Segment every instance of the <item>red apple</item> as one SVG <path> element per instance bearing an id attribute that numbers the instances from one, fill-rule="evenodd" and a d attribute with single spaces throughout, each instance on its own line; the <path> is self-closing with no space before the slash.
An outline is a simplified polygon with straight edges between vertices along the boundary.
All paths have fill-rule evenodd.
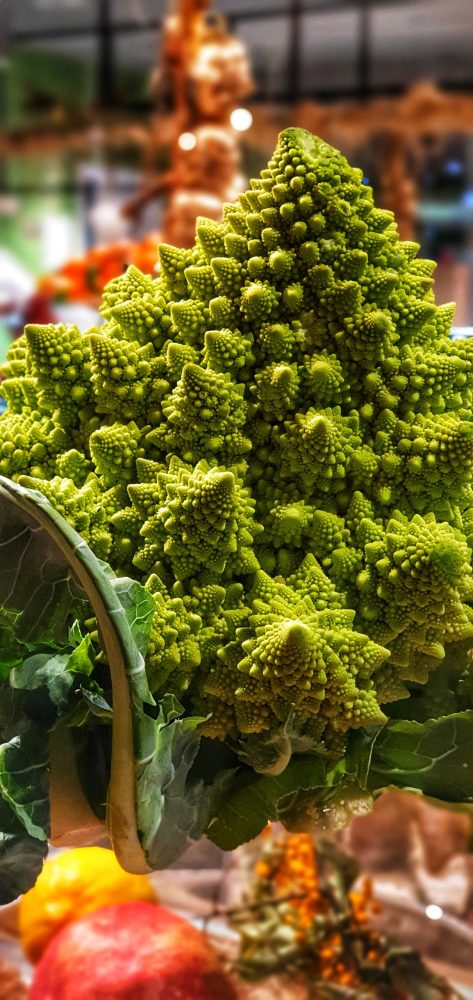
<path id="1" fill-rule="evenodd" d="M 221 968 L 216 953 L 204 935 L 184 920 L 161 907 L 145 902 L 132 902 L 108 906 L 86 915 L 63 928 L 50 942 L 37 966 L 30 994 L 30 1000 L 237 1000 L 234 987 Z"/>

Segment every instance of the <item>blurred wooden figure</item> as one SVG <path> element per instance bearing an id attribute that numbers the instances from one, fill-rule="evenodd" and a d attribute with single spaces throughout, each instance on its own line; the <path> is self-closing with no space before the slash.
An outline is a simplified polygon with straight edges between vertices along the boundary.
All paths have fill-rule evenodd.
<path id="1" fill-rule="evenodd" d="M 148 176 L 138 194 L 125 205 L 127 216 L 136 217 L 149 202 L 163 196 L 167 199 L 162 229 L 162 240 L 179 246 L 188 247 L 194 244 L 196 218 L 200 215 L 220 219 L 223 202 L 233 200 L 246 185 L 241 170 L 238 135 L 230 124 L 231 113 L 252 90 L 253 84 L 246 49 L 239 39 L 229 33 L 223 18 L 210 14 L 210 0 L 176 0 L 164 24 L 162 49 L 159 66 L 152 76 L 151 85 L 157 111 L 146 156 L 145 170 Z M 166 143 L 170 148 L 170 164 L 168 170 L 153 176 L 156 161 Z"/>

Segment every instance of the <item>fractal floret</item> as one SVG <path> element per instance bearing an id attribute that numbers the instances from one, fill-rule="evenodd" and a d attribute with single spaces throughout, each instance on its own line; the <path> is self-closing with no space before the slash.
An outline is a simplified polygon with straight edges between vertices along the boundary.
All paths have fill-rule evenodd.
<path id="1" fill-rule="evenodd" d="M 179 593 L 182 624 L 194 637 L 190 659 L 173 628 L 175 668 L 154 661 L 151 676 L 164 676 L 164 689 L 187 697 L 208 715 L 207 730 L 220 738 L 261 732 L 282 724 L 291 710 L 297 730 L 329 745 L 337 734 L 382 718 L 382 703 L 407 694 L 406 681 L 423 681 L 444 656 L 444 644 L 473 634 L 469 557 L 463 520 L 471 515 L 471 468 L 473 457 L 471 351 L 447 340 L 453 307 L 434 305 L 431 262 L 417 258 L 418 245 L 400 241 L 392 213 L 377 209 L 361 174 L 328 145 L 299 130 L 287 130 L 262 177 L 226 211 L 223 224 L 200 219 L 193 251 L 161 247 L 161 276 L 155 280 L 132 269 L 109 284 L 103 297 L 104 326 L 83 336 L 72 326 L 30 326 L 11 350 L 2 389 L 10 407 L 0 423 L 0 473 L 41 491 L 116 571 L 130 573 L 157 593 L 155 631 L 163 630 Z M 211 587 L 220 598 L 210 617 L 206 600 L 186 601 Z"/>
<path id="2" fill-rule="evenodd" d="M 260 754 L 275 734 L 285 733 L 292 749 L 341 757 L 350 731 L 384 723 L 386 709 L 441 670 L 447 646 L 473 636 L 471 555 L 473 432 L 473 343 L 449 340 L 454 306 L 434 304 L 433 263 L 418 256 L 419 245 L 400 240 L 393 213 L 375 207 L 371 189 L 338 151 L 301 129 L 287 129 L 262 176 L 224 212 L 224 221 L 198 220 L 194 249 L 160 246 L 160 274 L 154 279 L 132 267 L 106 287 L 101 310 L 104 325 L 83 334 L 72 326 L 30 326 L 10 350 L 1 390 L 9 406 L 0 423 L 0 475 L 43 495 L 117 575 L 135 578 L 153 597 L 155 610 L 146 662 L 148 682 L 155 701 L 172 693 L 188 715 L 199 715 L 202 735 L 225 742 L 244 760 L 278 775 L 289 760 L 288 751 Z"/>

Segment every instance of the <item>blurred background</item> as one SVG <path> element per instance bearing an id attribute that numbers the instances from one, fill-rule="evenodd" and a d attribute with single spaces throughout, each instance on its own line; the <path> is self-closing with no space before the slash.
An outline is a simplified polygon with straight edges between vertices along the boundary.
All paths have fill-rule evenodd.
<path id="1" fill-rule="evenodd" d="M 473 321 L 473 24 L 471 0 L 269 0 L 87 0 L 2 0 L 0 7 L 0 280 L 1 346 L 26 321 L 71 318 L 88 327 L 104 284 L 131 261 L 149 272 L 155 267 L 157 239 L 190 246 L 197 214 L 219 217 L 223 200 L 231 200 L 266 161 L 280 129 L 290 124 L 305 126 L 339 147 L 364 173 L 379 203 L 395 211 L 403 238 L 419 240 L 422 254 L 437 259 L 437 301 L 457 301 L 456 326 L 467 328 Z"/>
<path id="2" fill-rule="evenodd" d="M 473 334 L 473 0 L 214 0 L 0 0 L 0 359 L 25 322 L 75 321 L 82 330 L 99 321 L 97 309 L 103 286 L 130 263 L 155 274 L 159 239 L 180 246 L 192 246 L 196 216 L 220 217 L 224 201 L 232 201 L 266 163 L 281 129 L 290 125 L 305 126 L 342 150 L 373 188 L 378 205 L 394 210 L 403 239 L 419 241 L 421 255 L 436 259 L 437 302 L 457 301 L 455 322 L 459 335 Z M 473 864 L 471 819 L 404 796 L 385 795 L 371 816 L 357 820 L 341 840 L 374 878 L 376 891 L 384 906 L 381 926 L 406 944 L 414 942 L 430 957 L 445 960 L 471 973 L 473 946 Z M 204 872 L 203 895 L 209 894 L 209 871 Z M 185 899 L 185 911 L 206 913 Z M 222 859 L 213 860 L 219 885 Z M 171 873 L 173 892 L 180 881 Z"/>

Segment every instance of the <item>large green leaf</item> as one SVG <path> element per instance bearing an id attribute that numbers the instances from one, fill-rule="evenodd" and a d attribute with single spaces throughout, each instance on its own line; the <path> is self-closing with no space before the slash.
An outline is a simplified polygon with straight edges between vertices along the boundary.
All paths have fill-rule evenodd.
<path id="1" fill-rule="evenodd" d="M 87 606 L 84 591 L 50 532 L 39 530 L 36 518 L 28 514 L 21 500 L 26 498 L 46 512 L 49 506 L 41 494 L 26 490 L 0 477 L 0 656 L 3 663 L 18 662 L 22 659 L 22 651 L 34 649 L 38 645 L 63 645 L 67 639 L 69 626 L 74 618 L 80 618 Z"/>
<path id="2" fill-rule="evenodd" d="M 48 850 L 47 840 L 30 836 L 4 800 L 0 797 L 0 905 L 7 904 L 29 889 L 35 882 L 41 870 L 43 862 Z"/>
<path id="3" fill-rule="evenodd" d="M 134 740 L 131 683 L 140 689 L 142 699 L 152 702 L 147 685 L 143 653 L 148 643 L 154 609 L 153 598 L 136 581 L 117 578 L 106 564 L 96 558 L 83 540 L 39 492 L 26 489 L 0 476 L 0 604 L 11 618 L 15 613 L 14 627 L 22 645 L 48 647 L 55 642 L 59 645 L 66 643 L 73 620 L 93 613 L 96 619 L 101 642 L 110 668 L 113 704 L 113 731 L 111 768 L 108 803 L 108 824 L 116 852 L 123 865 L 131 871 L 143 872 L 149 869 L 138 837 L 135 796 Z M 57 672 L 62 665 L 55 664 L 55 694 L 57 698 Z"/>
<path id="4" fill-rule="evenodd" d="M 243 769 L 233 782 L 224 801 L 220 803 L 218 815 L 211 820 L 207 834 L 222 849 L 232 849 L 261 832 L 268 819 L 281 821 L 290 829 L 299 830 L 317 825 L 324 827 L 343 825 L 354 814 L 359 814 L 370 808 L 371 796 L 388 787 L 414 790 L 448 804 L 473 803 L 473 710 L 467 710 L 424 722 L 391 720 L 381 729 L 351 733 L 344 759 L 334 764 L 321 755 L 294 755 L 285 770 L 279 776 L 259 775 Z"/>
<path id="5" fill-rule="evenodd" d="M 206 834 L 216 845 L 225 850 L 231 850 L 258 835 L 269 821 L 279 819 L 279 808 L 285 797 L 303 789 L 313 789 L 322 785 L 324 776 L 324 767 L 321 757 L 302 756 L 294 757 L 283 772 L 279 776 L 260 775 L 248 769 L 241 772 L 236 779 L 220 809 L 219 814 L 210 821 Z"/>
<path id="6" fill-rule="evenodd" d="M 450 803 L 473 803 L 473 709 L 421 722 L 401 720 L 390 720 L 375 741 L 369 778 L 370 787 L 374 792 L 389 786 L 417 790 L 428 796 Z"/>
<path id="7" fill-rule="evenodd" d="M 168 695 L 162 700 L 158 720 L 151 718 L 144 712 L 140 712 L 137 727 L 139 742 L 136 761 L 138 826 L 141 834 L 141 841 L 151 868 L 163 868 L 176 859 L 187 846 L 188 837 L 193 836 L 197 839 L 204 832 L 208 819 L 204 806 L 205 797 L 202 782 L 188 785 L 189 773 L 198 753 L 200 742 L 199 725 L 201 718 L 179 718 L 184 710 L 173 696 Z"/>
<path id="8" fill-rule="evenodd" d="M 12 811 L 30 836 L 42 840 L 46 840 L 49 823 L 48 756 L 48 746 L 47 735 L 32 725 L 27 731 L 0 746 L 0 796 Z"/>
<path id="9" fill-rule="evenodd" d="M 210 774 L 191 774 L 202 743 L 198 726 L 202 718 L 182 718 L 183 708 L 170 696 L 157 708 L 149 689 L 144 657 L 148 645 L 154 608 L 153 597 L 136 581 L 116 578 L 108 565 L 95 558 L 83 541 L 41 495 L 0 479 L 0 495 L 5 492 L 4 503 L 19 505 L 29 531 L 40 535 L 37 523 L 47 535 L 62 578 L 70 569 L 74 586 L 78 582 L 97 620 L 98 631 L 111 671 L 113 726 L 110 780 L 108 798 L 108 823 L 115 849 L 124 867 L 136 871 L 163 867 L 179 856 L 190 838 L 196 839 L 202 835 L 215 808 L 215 803 L 229 779 L 226 769 Z M 88 721 L 81 704 L 70 714 L 70 691 L 79 686 L 83 701 L 97 716 L 110 720 L 110 709 L 100 690 L 93 687 L 90 639 L 82 637 L 76 625 L 68 631 L 68 641 L 77 645 L 73 651 L 36 652 L 14 668 L 11 677 L 12 683 L 30 698 L 34 692 L 46 691 L 50 701 L 70 726 L 81 727 Z M 84 736 L 81 740 L 73 739 L 73 744 L 80 755 L 79 770 L 83 776 L 86 769 L 85 755 L 95 741 Z M 100 808 L 99 797 L 103 788 L 103 773 L 97 787 L 91 794 L 95 811 Z M 59 547 L 63 563 L 54 549 L 53 542 Z"/>
<path id="10" fill-rule="evenodd" d="M 0 903 L 4 904 L 16 898 L 19 893 L 27 890 L 34 882 L 40 870 L 47 851 L 47 839 L 49 832 L 48 746 L 46 734 L 31 724 L 28 729 L 0 746 Z"/>
<path id="11" fill-rule="evenodd" d="M 64 653 L 37 653 L 27 658 L 10 672 L 10 683 L 14 688 L 30 691 L 45 688 L 52 703 L 59 713 L 63 712 L 69 704 L 72 688 L 80 688 L 80 677 L 84 680 L 91 675 L 94 665 L 91 635 L 86 635 L 72 652 Z"/>
<path id="12" fill-rule="evenodd" d="M 258 835 L 269 820 L 280 820 L 290 829 L 299 830 L 319 824 L 322 828 L 341 825 L 351 814 L 366 811 L 370 798 L 367 788 L 367 779 L 373 745 L 379 729 L 351 734 L 345 757 L 336 763 L 322 754 L 295 754 L 283 772 L 278 775 L 260 775 L 249 769 L 240 772 L 227 790 L 225 797 L 219 804 L 218 814 L 210 821 L 207 833 L 211 840 L 225 850 L 230 850 Z"/>
<path id="13" fill-rule="evenodd" d="M 445 656 L 436 669 L 431 672 L 425 684 L 413 683 L 409 685 L 409 698 L 388 704 L 385 711 L 390 718 L 424 722 L 467 710 L 473 709 L 473 637 L 463 640 L 445 645 Z"/>

